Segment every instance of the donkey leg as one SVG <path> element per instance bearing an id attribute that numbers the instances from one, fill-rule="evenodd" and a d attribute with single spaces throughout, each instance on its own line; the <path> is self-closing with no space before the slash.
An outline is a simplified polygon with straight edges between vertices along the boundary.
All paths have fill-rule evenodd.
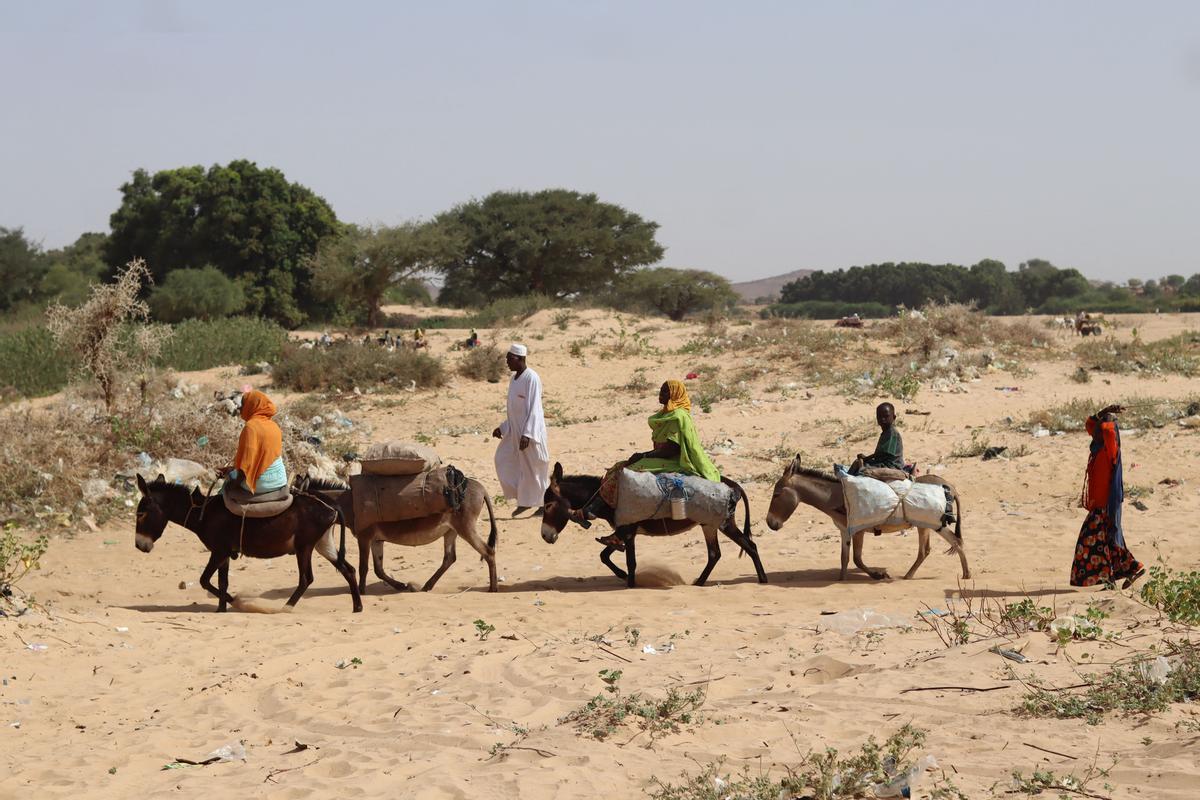
<path id="1" fill-rule="evenodd" d="M 853 536 L 853 559 L 856 566 L 868 575 L 874 580 L 879 580 L 889 577 L 886 568 L 877 570 L 869 567 L 862 561 L 863 540 L 864 542 L 865 532 L 859 532 Z"/>
<path id="2" fill-rule="evenodd" d="M 926 558 L 930 550 L 930 530 L 923 528 L 918 528 L 918 546 L 916 559 L 904 576 L 905 580 L 913 578 L 916 572 Z"/>
<path id="3" fill-rule="evenodd" d="M 728 524 L 721 528 L 721 532 L 741 547 L 741 549 L 751 557 L 756 571 L 759 583 L 767 583 L 768 579 L 760 559 L 756 543 L 733 524 Z"/>
<path id="4" fill-rule="evenodd" d="M 848 569 L 848 565 L 850 557 L 850 538 L 846 531 L 842 529 L 841 534 L 841 564 L 839 580 L 844 581 L 847 579 Z"/>
<path id="5" fill-rule="evenodd" d="M 694 583 L 694 585 L 703 586 L 712 570 L 721 557 L 719 542 L 716 530 L 706 526 L 702 528 L 705 539 L 708 559 L 705 567 L 700 575 Z"/>
<path id="6" fill-rule="evenodd" d="M 229 571 L 229 562 L 225 559 L 218 568 L 217 577 L 218 575 L 218 587 L 222 595 L 228 595 Z M 227 612 L 227 602 L 221 597 L 218 604 L 218 612 Z"/>
<path id="7" fill-rule="evenodd" d="M 964 547 L 961 540 L 948 530 L 937 531 L 947 542 L 950 546 L 952 552 L 956 551 L 959 557 L 962 570 L 962 578 L 966 580 L 971 578 L 971 575 Z"/>
<path id="8" fill-rule="evenodd" d="M 634 588 L 636 584 L 635 574 L 636 572 L 636 558 L 635 547 L 636 529 L 631 530 L 627 527 L 616 530 L 625 545 L 626 561 L 626 580 L 628 588 Z"/>
<path id="9" fill-rule="evenodd" d="M 385 572 L 383 564 L 383 556 L 384 540 L 376 538 L 371 541 L 370 546 L 374 567 L 375 574 L 379 579 L 401 592 L 416 591 L 411 585 L 394 579 Z"/>
<path id="10" fill-rule="evenodd" d="M 615 548 L 611 546 L 605 546 L 600 555 L 600 559 L 620 580 L 624 581 L 627 577 L 627 573 L 615 565 L 611 559 L 611 554 L 615 552 Z"/>
<path id="11" fill-rule="evenodd" d="M 218 598 L 219 602 L 218 611 L 222 611 L 221 604 L 234 602 L 234 598 L 223 590 L 219 590 L 211 584 L 211 579 L 222 563 L 228 564 L 228 555 L 223 553 L 212 553 L 200 577 L 199 582 L 204 589 Z"/>
<path id="12" fill-rule="evenodd" d="M 368 567 L 372 545 L 373 536 L 370 532 L 366 533 L 358 533 L 356 530 L 356 537 L 358 544 L 358 586 L 360 593 L 366 593 Z"/>
<path id="13" fill-rule="evenodd" d="M 489 592 L 497 592 L 498 588 L 495 555 L 495 548 L 491 547 L 479 536 L 473 519 L 468 518 L 455 525 L 459 536 L 466 540 L 475 551 L 479 553 L 488 566 L 489 572 Z"/>
<path id="14" fill-rule="evenodd" d="M 311 558 L 314 547 L 313 543 L 296 547 L 296 552 L 298 575 L 298 586 L 287 602 L 287 606 L 295 606 L 312 582 L 311 572 Z"/>
<path id="15" fill-rule="evenodd" d="M 430 591 L 441 577 L 456 560 L 456 546 L 457 532 L 452 528 L 444 535 L 444 556 L 442 564 L 423 586 L 421 591 L 426 592 Z"/>

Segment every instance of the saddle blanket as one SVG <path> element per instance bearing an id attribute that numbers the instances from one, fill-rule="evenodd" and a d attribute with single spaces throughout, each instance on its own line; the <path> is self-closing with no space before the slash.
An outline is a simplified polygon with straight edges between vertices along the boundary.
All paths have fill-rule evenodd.
<path id="1" fill-rule="evenodd" d="M 847 515 L 847 533 L 851 535 L 864 530 L 896 531 L 915 526 L 937 531 L 954 521 L 952 500 L 949 489 L 941 485 L 914 482 L 910 480 L 885 482 L 871 478 L 844 475 L 841 479 L 845 499 Z"/>

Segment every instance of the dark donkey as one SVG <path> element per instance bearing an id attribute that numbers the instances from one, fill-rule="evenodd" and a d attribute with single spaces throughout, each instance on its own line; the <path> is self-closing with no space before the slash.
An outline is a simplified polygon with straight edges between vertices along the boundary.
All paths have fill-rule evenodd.
<path id="1" fill-rule="evenodd" d="M 423 586 L 421 591 L 430 591 L 456 559 L 456 539 L 462 537 L 481 555 L 489 568 L 489 592 L 498 592 L 495 556 L 498 533 L 491 499 L 484 486 L 474 479 L 467 479 L 466 492 L 459 508 L 419 518 L 378 523 L 361 529 L 356 525 L 352 490 L 348 485 L 314 480 L 301 482 L 299 486 L 335 502 L 343 516 L 346 526 L 352 529 L 359 545 L 358 587 L 365 593 L 369 553 L 377 577 L 398 591 L 411 591 L 413 587 L 390 576 L 384 571 L 383 546 L 385 542 L 413 546 L 425 545 L 443 539 L 444 555 L 442 564 Z M 490 532 L 486 541 L 476 531 L 476 522 L 484 507 L 489 512 Z"/>
<path id="2" fill-rule="evenodd" d="M 139 475 L 137 481 L 142 497 L 137 507 L 136 528 L 136 547 L 149 554 L 170 521 L 195 533 L 211 554 L 200 578 L 200 585 L 219 599 L 218 612 L 225 612 L 234 599 L 227 591 L 229 560 L 239 552 L 253 558 L 274 558 L 295 553 L 298 567 L 298 586 L 286 604 L 294 607 L 313 581 L 312 556 L 315 549 L 336 567 L 349 584 L 355 613 L 364 610 L 352 570 L 344 558 L 344 529 L 342 552 L 335 546 L 332 527 L 342 520 L 337 508 L 323 499 L 305 492 L 296 492 L 291 508 L 276 517 L 258 519 L 248 518 L 244 521 L 227 510 L 221 497 L 217 495 L 207 497 L 197 489 L 191 491 L 185 486 L 166 482 L 161 475 L 149 484 Z M 210 582 L 215 571 L 218 575 L 218 588 Z"/>
<path id="3" fill-rule="evenodd" d="M 561 463 L 556 462 L 546 494 L 543 511 L 542 536 L 547 543 L 553 544 L 570 519 L 572 512 L 582 508 L 597 497 L 602 479 L 597 476 L 564 476 Z M 606 544 L 600 556 L 601 561 L 619 578 L 627 581 L 627 586 L 635 587 L 636 555 L 634 541 L 637 534 L 652 536 L 667 536 L 683 533 L 699 524 L 691 520 L 655 519 L 619 527 L 615 526 L 615 511 L 605 503 L 598 516 L 614 527 L 615 534 L 623 544 L 626 555 L 626 570 L 622 570 L 611 562 L 611 554 L 618 548 Z M 732 516 L 723 523 L 719 529 L 701 525 L 707 548 L 708 561 L 694 584 L 703 586 L 721 555 L 717 534 L 718 530 L 739 545 L 741 549 L 751 557 L 760 583 L 767 583 L 767 577 L 760 560 L 756 545 L 750 536 L 749 503 L 744 490 L 736 482 L 722 477 L 722 482 L 731 487 L 745 504 L 744 530 L 738 529 Z"/>

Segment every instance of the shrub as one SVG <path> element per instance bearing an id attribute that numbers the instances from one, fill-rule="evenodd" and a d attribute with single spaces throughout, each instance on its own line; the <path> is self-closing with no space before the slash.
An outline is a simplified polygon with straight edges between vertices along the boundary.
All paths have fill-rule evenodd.
<path id="1" fill-rule="evenodd" d="M 691 313 L 726 311 L 737 303 L 738 297 L 726 279 L 711 272 L 668 268 L 652 268 L 633 272 L 619 278 L 605 296 L 605 303 L 615 309 L 622 311 L 660 313 L 678 322 Z"/>
<path id="2" fill-rule="evenodd" d="M 496 300 L 461 319 L 460 327 L 493 328 L 517 323 L 526 319 L 538 312 L 556 306 L 555 301 L 545 295 L 532 294 Z"/>
<path id="3" fill-rule="evenodd" d="M 1190 625 L 1200 625 L 1200 572 L 1177 573 L 1159 566 L 1150 567 L 1149 578 L 1140 590 L 1141 597 L 1148 603 L 1163 611 L 1172 622 L 1179 622 Z"/>
<path id="4" fill-rule="evenodd" d="M 896 315 L 896 307 L 874 302 L 863 302 L 859 303 L 835 301 L 812 300 L 795 303 L 776 303 L 759 312 L 762 319 L 777 318 L 798 318 L 824 320 L 838 319 L 857 313 L 864 319 L 885 319 Z"/>
<path id="5" fill-rule="evenodd" d="M 1193 332 L 1151 342 L 1135 338 L 1131 341 L 1121 341 L 1111 337 L 1103 339 L 1088 339 L 1076 346 L 1075 352 L 1082 367 L 1095 371 L 1117 374 L 1141 373 L 1160 374 L 1176 374 L 1190 377 L 1200 374 L 1200 333 Z"/>
<path id="6" fill-rule="evenodd" d="M 185 371 L 209 369 L 218 366 L 254 363 L 260 361 L 273 362 L 278 359 L 287 340 L 287 332 L 274 321 L 244 317 L 236 317 L 209 321 L 189 320 L 174 327 L 174 334 L 162 349 L 157 360 L 159 366 Z"/>
<path id="7" fill-rule="evenodd" d="M 573 724 L 580 733 L 602 741 L 628 723 L 634 723 L 642 731 L 648 732 L 651 739 L 680 730 L 680 725 L 693 723 L 695 713 L 704 705 L 707 688 L 685 693 L 675 688 L 669 689 L 666 698 L 657 699 L 638 692 L 623 694 L 619 684 L 621 670 L 605 670 L 598 672 L 604 684 L 604 693 L 595 695 L 583 706 L 560 719 L 560 724 Z"/>
<path id="8" fill-rule="evenodd" d="M 399 349 L 390 351 L 372 346 L 349 343 L 340 343 L 330 347 L 309 349 L 291 345 L 286 346 L 273 370 L 273 381 L 279 386 L 302 392 L 337 388 L 345 391 L 384 386 L 406 387 L 414 382 L 417 387 L 426 388 L 443 385 L 445 377 L 441 361 L 423 352 Z"/>
<path id="9" fill-rule="evenodd" d="M 9 392 L 26 398 L 52 394 L 62 389 L 68 382 L 77 365 L 55 342 L 51 334 L 45 327 L 37 326 L 6 334 L 0 334 L 0 398 Z"/>
<path id="10" fill-rule="evenodd" d="M 13 594 L 19 581 L 31 571 L 40 569 L 40 559 L 45 553 L 48 547 L 48 538 L 44 535 L 39 536 L 31 542 L 19 538 L 11 525 L 5 525 L 0 535 L 0 604 L 6 603 Z"/>
<path id="11" fill-rule="evenodd" d="M 154 318 L 166 323 L 174 323 L 189 319 L 211 319 L 224 317 L 240 312 L 246 305 L 245 293 L 239 284 L 226 276 L 213 266 L 206 266 L 200 269 L 176 269 L 167 273 L 162 283 L 153 290 L 149 298 L 149 306 Z"/>
<path id="12" fill-rule="evenodd" d="M 470 379 L 497 382 L 504 376 L 506 369 L 505 357 L 498 348 L 491 345 L 474 347 L 467 352 L 458 363 L 457 370 L 459 374 Z"/>

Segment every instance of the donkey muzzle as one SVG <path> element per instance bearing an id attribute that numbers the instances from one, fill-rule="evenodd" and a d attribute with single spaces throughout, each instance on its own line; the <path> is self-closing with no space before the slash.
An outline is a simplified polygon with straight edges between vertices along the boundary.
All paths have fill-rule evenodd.
<path id="1" fill-rule="evenodd" d="M 155 542 L 149 535 L 138 533 L 135 538 L 135 546 L 141 551 L 145 553 L 150 553 L 154 546 Z"/>
<path id="2" fill-rule="evenodd" d="M 549 544 L 553 544 L 556 542 L 560 532 L 547 522 L 543 521 L 541 528 L 541 534 L 544 541 Z"/>

